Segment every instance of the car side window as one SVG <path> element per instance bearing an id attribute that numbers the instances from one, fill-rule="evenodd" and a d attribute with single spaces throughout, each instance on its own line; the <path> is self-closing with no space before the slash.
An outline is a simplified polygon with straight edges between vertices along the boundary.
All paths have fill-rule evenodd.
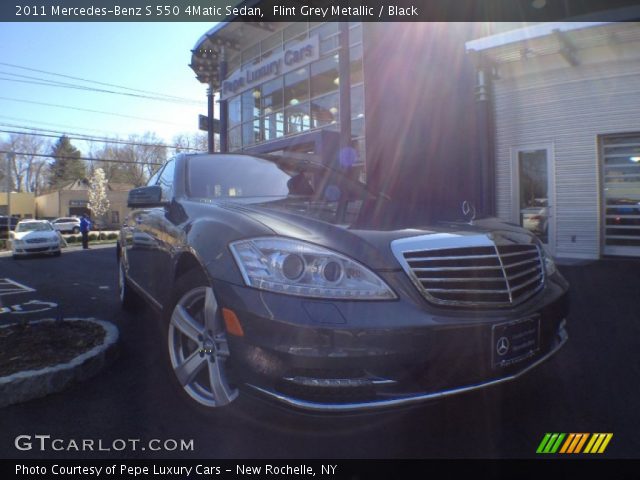
<path id="1" fill-rule="evenodd" d="M 171 200 L 173 193 L 173 189 L 175 166 L 175 160 L 170 160 L 165 166 L 158 180 L 158 184 L 162 189 L 162 194 L 163 200 Z"/>
<path id="2" fill-rule="evenodd" d="M 146 186 L 152 186 L 156 185 L 161 174 L 165 166 L 161 166 L 150 178 L 147 183 Z"/>

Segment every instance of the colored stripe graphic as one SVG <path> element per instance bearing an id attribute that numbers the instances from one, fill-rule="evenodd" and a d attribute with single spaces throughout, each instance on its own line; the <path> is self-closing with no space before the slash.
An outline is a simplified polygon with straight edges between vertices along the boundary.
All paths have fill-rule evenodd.
<path id="1" fill-rule="evenodd" d="M 571 433 L 567 434 L 563 433 L 546 433 L 543 438 L 538 447 L 535 453 L 542 454 L 578 454 L 582 453 L 589 454 L 602 454 L 607 447 L 613 436 L 613 433 Z M 586 448 L 583 449 L 586 442 Z"/>

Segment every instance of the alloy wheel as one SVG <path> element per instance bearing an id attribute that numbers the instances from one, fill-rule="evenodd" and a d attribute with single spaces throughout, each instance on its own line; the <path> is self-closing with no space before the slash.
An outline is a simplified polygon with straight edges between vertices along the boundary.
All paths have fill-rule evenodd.
<path id="1" fill-rule="evenodd" d="M 168 343 L 171 366 L 178 382 L 189 396 L 200 404 L 209 407 L 219 407 L 229 404 L 238 397 L 238 390 L 232 379 L 232 369 L 229 361 L 230 351 L 220 311 L 212 288 L 203 286 L 191 289 L 180 298 L 174 308 L 169 322 Z"/>

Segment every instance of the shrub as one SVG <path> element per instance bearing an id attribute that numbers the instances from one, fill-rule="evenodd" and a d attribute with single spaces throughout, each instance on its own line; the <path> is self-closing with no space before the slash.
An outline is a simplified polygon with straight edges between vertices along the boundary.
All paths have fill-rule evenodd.
<path id="1" fill-rule="evenodd" d="M 118 238 L 118 234 L 116 233 L 110 233 L 107 235 L 107 239 L 110 240 L 116 240 Z"/>
<path id="2" fill-rule="evenodd" d="M 66 238 L 66 242 L 69 244 L 70 243 L 76 243 L 78 241 L 78 237 L 74 236 L 69 236 Z"/>
<path id="3" fill-rule="evenodd" d="M 88 240 L 91 241 L 95 241 L 97 239 L 97 235 L 94 233 L 92 233 L 88 235 Z"/>

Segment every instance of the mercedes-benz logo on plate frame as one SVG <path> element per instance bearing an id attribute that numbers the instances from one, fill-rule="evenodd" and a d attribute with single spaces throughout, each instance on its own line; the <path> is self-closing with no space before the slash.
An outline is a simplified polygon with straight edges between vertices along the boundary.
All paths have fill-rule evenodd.
<path id="1" fill-rule="evenodd" d="M 496 344 L 496 351 L 499 356 L 503 356 L 509 351 L 510 345 L 508 338 L 503 336 L 499 338 Z"/>

